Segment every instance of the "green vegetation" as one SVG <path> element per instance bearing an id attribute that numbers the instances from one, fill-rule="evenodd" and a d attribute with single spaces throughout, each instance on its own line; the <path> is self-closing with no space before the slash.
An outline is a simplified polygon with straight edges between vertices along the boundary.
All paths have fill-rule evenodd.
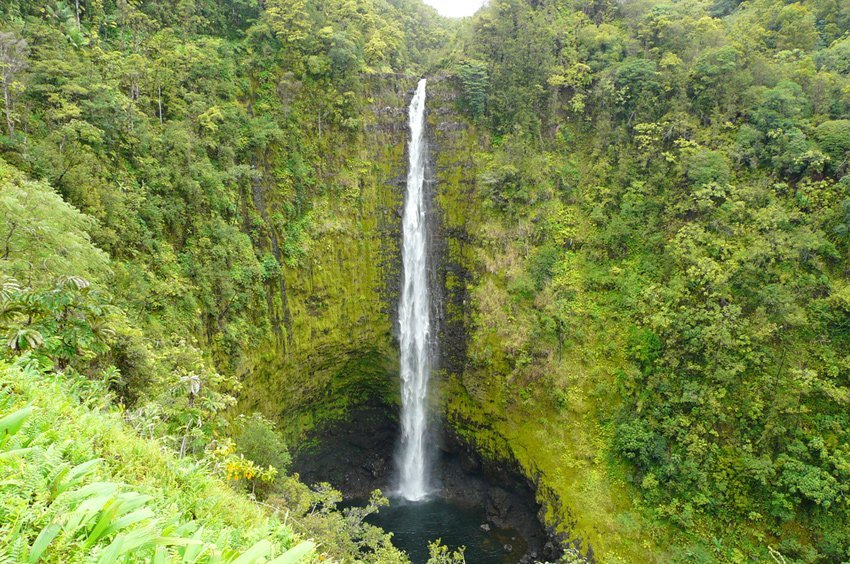
<path id="1" fill-rule="evenodd" d="M 794 561 L 842 561 L 850 557 L 850 488 L 846 307 L 847 268 L 846 213 L 850 77 L 845 64 L 850 16 L 845 4 L 827 1 L 677 2 L 526 2 L 499 0 L 480 12 L 460 35 L 462 106 L 482 131 L 474 156 L 475 198 L 484 209 L 464 225 L 474 248 L 456 256 L 472 278 L 467 290 L 474 306 L 463 321 L 470 334 L 468 368 L 452 380 L 447 409 L 456 426 L 485 453 L 517 463 L 540 486 L 539 497 L 567 532 L 588 541 L 604 560 L 766 560 L 777 554 Z"/>
<path id="2" fill-rule="evenodd" d="M 3 357 L 0 366 L 0 464 L 5 465 L 0 523 L 3 539 L 0 555 L 12 561 L 37 561 L 40 554 L 49 561 L 86 558 L 107 562 L 122 558 L 162 561 L 295 562 L 307 555 L 315 543 L 298 543 L 286 552 L 297 536 L 317 538 L 322 556 L 349 559 L 356 555 L 375 561 L 405 561 L 404 556 L 390 546 L 388 537 L 362 521 L 387 500 L 378 495 L 367 508 L 335 511 L 341 496 L 326 484 L 312 490 L 285 473 L 289 463 L 287 446 L 272 422 L 257 414 L 229 420 L 224 411 L 234 404 L 238 382 L 215 371 L 198 348 L 184 340 L 164 344 L 133 327 L 129 316 L 105 288 L 115 264 L 92 244 L 84 228 L 95 223 L 66 203 L 44 183 L 32 181 L 2 162 L 4 212 L 0 227 L 8 234 L 0 288 L 0 314 L 4 326 Z M 90 278 L 65 274 L 72 269 Z"/>
<path id="3" fill-rule="evenodd" d="M 417 76 L 429 75 L 429 108 L 445 246 L 446 336 L 447 371 L 442 392 L 447 421 L 485 456 L 514 464 L 537 484 L 547 523 L 589 545 L 602 561 L 842 561 L 850 559 L 850 362 L 848 246 L 850 242 L 850 7 L 838 0 L 611 0 L 493 1 L 473 18 L 451 24 L 414 0 L 21 1 L 0 3 L 0 80 L 3 114 L 0 142 L 0 310 L 3 349 L 0 413 L 24 425 L 0 439 L 0 462 L 14 476 L 2 486 L 4 557 L 26 561 L 41 546 L 47 559 L 102 558 L 138 541 L 139 558 L 183 558 L 194 549 L 224 561 L 255 549 L 271 559 L 302 539 L 314 539 L 323 558 L 404 560 L 358 511 L 336 512 L 339 494 L 325 484 L 311 490 L 287 474 L 291 449 L 315 426 L 342 419 L 358 403 L 395 403 L 396 358 L 391 315 L 398 272 L 398 179 L 404 177 L 404 108 Z M 447 547 L 433 546 L 434 560 L 453 559 Z M 284 527 L 271 514 L 290 511 Z M 376 495 L 366 513 L 385 502 Z"/>
<path id="4" fill-rule="evenodd" d="M 296 562 L 313 549 L 313 543 L 297 543 L 293 531 L 207 471 L 203 465 L 178 460 L 154 442 L 144 441 L 124 426 L 117 411 L 104 411 L 109 397 L 102 383 L 76 379 L 71 386 L 60 376 L 43 372 L 33 358 L 25 357 L 13 364 L 0 364 L 0 435 L 0 462 L 4 477 L 0 510 L 0 556 L 14 562 L 65 561 L 87 558 L 100 562 L 114 562 L 129 554 L 137 561 L 281 562 Z"/>
<path id="5" fill-rule="evenodd" d="M 360 343 L 347 343 L 334 360 L 315 356 L 299 308 L 327 308 L 315 291 L 288 290 L 287 284 L 320 267 L 310 247 L 327 250 L 327 235 L 336 233 L 347 248 L 352 226 L 334 215 L 337 209 L 360 213 L 359 175 L 373 167 L 359 152 L 360 117 L 369 92 L 358 77 L 406 69 L 442 40 L 427 32 L 437 17 L 423 6 L 294 6 L 289 3 L 200 3 L 174 8 L 170 2 L 3 2 L 0 53 L 6 129 L 0 139 L 0 317 L 4 378 L 34 382 L 2 387 L 7 408 L 35 402 L 57 418 L 65 405 L 85 429 L 33 415 L 17 439 L 40 447 L 13 455 L 15 472 L 43 477 L 43 483 L 7 483 L 10 507 L 1 521 L 15 533 L 5 555 L 11 560 L 31 558 L 32 546 L 59 534 L 42 555 L 52 561 L 80 558 L 115 560 L 123 549 L 133 559 L 270 561 L 298 537 L 315 539 L 321 558 L 406 561 L 383 533 L 363 521 L 385 501 L 377 496 L 367 508 L 336 511 L 341 495 L 326 484 L 310 489 L 288 474 L 288 436 L 301 436 L 294 421 L 284 428 L 247 409 L 237 417 L 236 400 L 251 401 L 238 376 L 263 375 L 264 355 L 275 355 L 298 339 L 288 366 L 306 366 L 306 356 L 330 366 L 329 377 L 346 368 L 382 375 L 393 368 L 389 345 L 376 342 L 360 363 L 347 357 Z M 73 496 L 41 495 L 66 468 L 78 468 Z M 316 393 L 306 388 L 289 405 L 307 411 Z M 352 300 L 343 315 L 359 318 L 371 305 Z M 354 290 L 370 288 L 380 275 L 371 272 Z M 41 381 L 52 383 L 35 397 L 32 387 Z M 402 41 L 405 26 L 421 41 Z M 266 411 L 277 419 L 283 403 Z M 64 434 L 45 432 L 58 424 Z"/>

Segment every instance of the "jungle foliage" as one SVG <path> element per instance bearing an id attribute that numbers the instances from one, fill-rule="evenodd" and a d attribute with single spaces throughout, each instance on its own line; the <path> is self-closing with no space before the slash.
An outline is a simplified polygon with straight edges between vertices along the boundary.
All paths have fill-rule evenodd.
<path id="1" fill-rule="evenodd" d="M 603 467 L 604 488 L 624 478 L 630 502 L 611 526 L 669 546 L 668 559 L 842 561 L 850 558 L 850 215 L 850 4 L 837 0 L 633 0 L 494 0 L 467 22 L 449 24 L 415 0 L 192 0 L 188 1 L 8 0 L 0 3 L 0 85 L 3 91 L 0 145 L 0 356 L 2 416 L 41 404 L 0 446 L 0 462 L 20 475 L 0 509 L 18 522 L 3 555 L 26 561 L 38 547 L 54 546 L 62 556 L 103 555 L 123 535 L 111 518 L 138 532 L 150 556 L 185 557 L 186 548 L 156 539 L 197 535 L 215 557 L 232 558 L 268 535 L 267 554 L 282 552 L 298 537 L 314 537 L 332 558 L 404 559 L 359 511 L 335 512 L 340 495 L 325 484 L 311 490 L 287 474 L 289 460 L 279 427 L 263 415 L 232 413 L 250 351 L 271 335 L 285 343 L 290 326 L 285 279 L 308 271 L 322 247 L 314 222 L 323 198 L 357 210 L 357 184 L 374 163 L 345 161 L 362 141 L 367 78 L 449 74 L 460 92 L 458 105 L 481 142 L 471 164 L 479 225 L 470 223 L 469 338 L 466 390 L 477 402 L 546 435 L 529 449 L 547 478 L 571 487 L 571 470 Z M 201 482 L 223 480 L 268 505 L 290 508 L 292 521 L 239 532 L 215 506 L 202 517 L 185 498 L 171 503 L 131 470 L 144 463 L 105 463 L 99 433 L 120 434 L 115 458 L 159 444 L 157 468 L 188 468 Z M 557 440 L 586 430 L 595 433 L 582 459 L 564 459 Z M 50 429 L 63 412 L 93 418 L 92 428 Z M 589 364 L 594 381 L 570 373 Z M 452 558 L 446 547 L 434 546 L 434 559 Z M 91 494 L 104 505 L 81 513 Z M 59 513 L 76 515 L 73 522 L 52 522 Z M 37 521 L 25 508 L 39 503 Z"/>
<path id="2" fill-rule="evenodd" d="M 506 390 L 506 402 L 553 406 L 545 412 L 552 427 L 571 426 L 571 415 L 587 409 L 563 368 L 561 358 L 610 356 L 619 363 L 589 395 L 615 469 L 622 467 L 652 518 L 699 538 L 715 538 L 707 552 L 717 559 L 770 558 L 769 550 L 799 561 L 843 561 L 850 558 L 850 351 L 848 339 L 848 229 L 850 133 L 850 4 L 830 0 L 725 2 L 703 1 L 541 1 L 494 0 L 467 25 L 460 37 L 463 59 L 457 70 L 467 112 L 491 132 L 491 149 L 480 157 L 479 197 L 488 212 L 476 268 L 474 330 L 470 355 L 481 373 L 500 375 L 489 385 Z"/>
<path id="3" fill-rule="evenodd" d="M 0 141 L 0 414 L 11 417 L 37 406 L 0 459 L 15 474 L 3 486 L 1 559 L 15 561 L 124 558 L 160 561 L 298 561 L 315 543 L 278 556 L 298 538 L 316 538 L 319 558 L 406 561 L 383 532 L 363 522 L 387 500 L 377 494 L 367 507 L 337 511 L 340 494 L 324 483 L 310 489 L 288 474 L 289 448 L 277 424 L 258 414 L 236 415 L 233 410 L 241 385 L 237 375 L 252 347 L 273 333 L 286 333 L 284 268 L 299 269 L 310 249 L 314 200 L 340 191 L 333 147 L 355 142 L 365 97 L 359 77 L 416 69 L 442 41 L 435 12 L 416 3 L 270 1 L 134 2 L 48 0 L 0 2 L 0 85 L 3 89 L 4 126 Z"/>

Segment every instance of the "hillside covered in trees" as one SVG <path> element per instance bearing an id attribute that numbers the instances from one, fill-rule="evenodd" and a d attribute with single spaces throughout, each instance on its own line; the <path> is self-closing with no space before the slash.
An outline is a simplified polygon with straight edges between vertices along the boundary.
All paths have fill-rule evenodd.
<path id="1" fill-rule="evenodd" d="M 0 152 L 0 561 L 118 560 L 252 561 L 310 559 L 406 561 L 386 535 L 363 520 L 387 501 L 376 493 L 365 508 L 336 509 L 341 495 L 328 484 L 304 486 L 290 469 L 292 455 L 307 449 L 313 431 L 346 422 L 359 407 L 376 404 L 392 414 L 398 405 L 398 356 L 394 322 L 399 276 L 399 214 L 405 170 L 406 108 L 419 77 L 429 77 L 428 123 L 440 224 L 436 274 L 441 310 L 438 413 L 445 429 L 487 462 L 512 467 L 534 485 L 543 523 L 558 535 L 569 559 L 608 562 L 850 561 L 850 24 L 850 4 L 841 0 L 492 0 L 472 18 L 449 21 L 416 0 L 2 0 L 0 4 L 0 85 L 3 89 Z M 451 558 L 434 547 L 434 562 Z"/>

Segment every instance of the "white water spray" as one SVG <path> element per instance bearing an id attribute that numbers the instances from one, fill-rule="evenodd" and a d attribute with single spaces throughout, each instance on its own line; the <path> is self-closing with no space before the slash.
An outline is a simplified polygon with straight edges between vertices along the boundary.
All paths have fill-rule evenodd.
<path id="1" fill-rule="evenodd" d="M 423 500 L 429 492 L 428 478 L 427 441 L 428 429 L 427 397 L 430 368 L 430 303 L 428 283 L 427 228 L 424 188 L 426 157 L 424 122 L 426 80 L 421 78 L 409 108 L 409 125 L 411 134 L 409 148 L 409 165 L 403 219 L 403 280 L 399 312 L 402 408 L 401 419 L 402 434 L 399 465 L 400 469 L 399 495 L 408 500 Z"/>

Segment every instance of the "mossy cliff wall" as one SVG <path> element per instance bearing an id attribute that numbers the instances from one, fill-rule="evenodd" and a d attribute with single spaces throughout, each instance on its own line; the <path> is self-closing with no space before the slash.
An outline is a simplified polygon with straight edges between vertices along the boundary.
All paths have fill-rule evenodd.
<path id="1" fill-rule="evenodd" d="M 302 264 L 284 268 L 280 284 L 271 284 L 269 305 L 275 323 L 267 341 L 250 355 L 250 364 L 244 367 L 243 390 L 240 399 L 240 411 L 258 410 L 281 422 L 282 429 L 294 438 L 317 424 L 342 419 L 351 407 L 371 401 L 397 403 L 398 357 L 393 325 L 400 275 L 400 217 L 406 173 L 407 104 L 417 79 L 404 76 L 373 76 L 366 80 L 360 131 L 354 138 L 341 139 L 334 148 L 326 178 L 343 189 L 327 193 L 313 203 L 310 232 L 311 243 Z M 268 197 L 274 186 L 263 186 L 259 197 Z"/>
<path id="2" fill-rule="evenodd" d="M 259 410 L 281 423 L 281 428 L 295 441 L 317 425 L 344 421 L 354 408 L 367 404 L 398 405 L 398 359 L 395 323 L 400 277 L 400 217 L 406 176 L 407 108 L 418 77 L 387 76 L 369 78 L 360 132 L 329 155 L 336 168 L 331 174 L 345 178 L 350 190 L 324 196 L 315 204 L 311 235 L 313 242 L 304 265 L 285 268 L 280 285 L 274 283 L 270 306 L 277 321 L 267 342 L 252 353 L 250 366 L 246 366 L 240 410 Z M 590 410 L 557 411 L 551 406 L 520 398 L 512 364 L 504 359 L 510 345 L 500 334 L 513 331 L 508 305 L 495 310 L 482 307 L 481 298 L 491 287 L 500 293 L 507 283 L 504 276 L 487 265 L 502 249 L 493 247 L 492 231 L 502 218 L 485 204 L 487 187 L 480 181 L 491 148 L 489 136 L 475 126 L 459 108 L 458 85 L 450 78 L 428 77 L 427 118 L 436 215 L 432 264 L 440 358 L 434 389 L 446 431 L 494 472 L 520 473 L 533 486 L 542 509 L 541 520 L 565 537 L 587 539 L 582 548 L 602 546 L 607 526 L 593 518 L 595 508 L 587 504 L 589 497 L 574 487 L 581 467 L 593 463 L 595 420 Z M 563 359 L 561 371 L 591 382 L 593 374 L 582 359 Z M 599 487 L 605 478 L 592 473 L 579 487 Z M 610 503 L 607 488 L 602 495 Z"/>
<path id="3" fill-rule="evenodd" d="M 622 335 L 598 314 L 599 296 L 589 294 L 577 263 L 585 259 L 574 249 L 567 249 L 561 283 L 576 289 L 570 305 L 575 314 L 571 320 L 586 337 L 559 344 L 543 336 L 546 321 L 537 303 L 516 298 L 535 247 L 530 234 L 553 216 L 548 207 L 560 204 L 554 198 L 529 207 L 525 218 L 510 217 L 494 202 L 489 168 L 499 150 L 486 131 L 475 126 L 460 109 L 459 84 L 449 79 L 429 80 L 429 128 L 440 217 L 435 265 L 441 296 L 440 326 L 441 360 L 436 389 L 446 431 L 473 458 L 483 460 L 486 471 L 492 474 L 521 474 L 532 487 L 541 508 L 539 517 L 553 535 L 583 556 L 608 561 L 664 561 L 657 544 L 664 534 L 648 528 L 629 486 L 608 453 L 612 430 L 604 421 L 615 403 L 616 376 L 627 364 L 622 357 Z"/>
<path id="4" fill-rule="evenodd" d="M 459 85 L 448 77 L 429 81 L 429 109 L 428 120 L 440 218 L 435 261 L 441 301 L 440 322 L 440 369 L 435 387 L 446 432 L 451 435 L 450 444 L 460 444 L 470 458 L 483 461 L 486 472 L 498 480 L 518 474 L 524 477 L 534 491 L 541 510 L 539 517 L 553 535 L 579 543 L 573 531 L 573 521 L 558 494 L 546 481 L 532 454 L 521 452 L 524 447 L 509 430 L 518 428 L 514 410 L 504 410 L 499 398 L 510 392 L 501 375 L 488 372 L 468 357 L 468 348 L 482 332 L 479 324 L 488 325 L 495 320 L 482 318 L 472 296 L 486 276 L 485 257 L 492 251 L 485 248 L 487 238 L 483 236 L 495 213 L 484 203 L 485 191 L 481 178 L 490 146 L 489 135 L 477 128 L 460 109 Z M 503 344 L 495 342 L 497 349 Z"/>

